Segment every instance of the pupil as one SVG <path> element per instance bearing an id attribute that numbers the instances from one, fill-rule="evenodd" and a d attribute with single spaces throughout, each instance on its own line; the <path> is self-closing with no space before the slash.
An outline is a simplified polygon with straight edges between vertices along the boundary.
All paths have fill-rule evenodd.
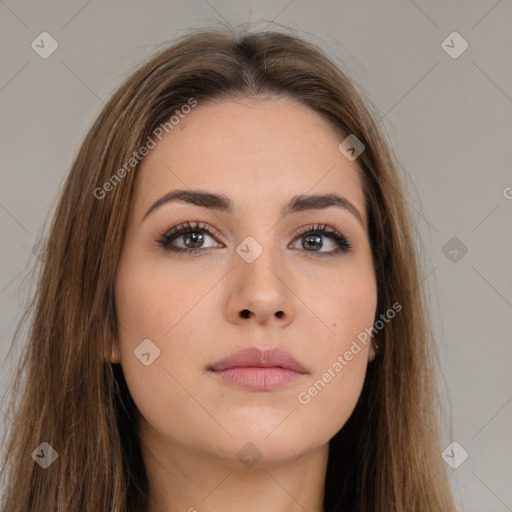
<path id="1" fill-rule="evenodd" d="M 200 234 L 196 233 L 198 232 L 188 233 L 189 241 L 192 237 L 193 240 L 194 238 L 197 240 L 193 241 L 192 240 L 193 248 L 199 247 L 202 241 L 202 234 Z"/>
<path id="2" fill-rule="evenodd" d="M 317 243 L 317 247 L 318 249 L 322 247 L 322 243 L 321 238 L 319 235 L 307 235 L 304 237 L 306 241 L 306 244 L 309 248 L 315 248 L 313 247 L 312 247 L 312 243 L 310 241 L 311 239 L 315 239 L 314 240 L 313 244 Z"/>

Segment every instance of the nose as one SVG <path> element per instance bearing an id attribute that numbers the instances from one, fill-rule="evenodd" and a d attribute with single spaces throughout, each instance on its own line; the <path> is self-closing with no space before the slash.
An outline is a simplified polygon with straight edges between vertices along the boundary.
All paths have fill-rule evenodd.
<path id="1" fill-rule="evenodd" d="M 250 317 L 255 315 L 256 314 L 252 311 L 248 309 L 244 309 L 240 311 L 240 316 L 243 318 L 250 318 Z M 283 318 L 285 315 L 283 311 L 281 310 L 274 313 L 275 316 L 279 318 Z"/>
<path id="2" fill-rule="evenodd" d="M 264 251 L 254 262 L 248 263 L 236 254 L 235 270 L 229 274 L 229 288 L 226 315 L 231 322 L 242 325 L 250 321 L 254 322 L 259 325 L 269 326 L 274 325 L 279 328 L 283 328 L 293 321 L 295 313 L 292 288 L 288 274 L 281 269 L 275 270 L 275 261 Z"/>

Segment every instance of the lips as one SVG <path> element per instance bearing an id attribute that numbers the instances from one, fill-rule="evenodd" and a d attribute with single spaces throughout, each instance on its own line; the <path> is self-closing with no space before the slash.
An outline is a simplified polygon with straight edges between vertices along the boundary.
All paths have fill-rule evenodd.
<path id="1" fill-rule="evenodd" d="M 209 369 L 212 373 L 228 384 L 234 386 L 254 391 L 270 391 L 284 386 L 308 374 L 307 370 L 290 354 L 284 350 L 276 348 L 263 351 L 255 347 L 251 347 L 236 352 L 212 365 Z"/>
<path id="2" fill-rule="evenodd" d="M 228 369 L 240 367 L 249 367 L 270 368 L 277 367 L 290 370 L 303 374 L 308 373 L 306 369 L 290 354 L 286 351 L 278 348 L 271 349 L 263 351 L 255 347 L 240 350 L 221 360 L 212 365 L 210 369 L 214 371 L 222 371 Z"/>

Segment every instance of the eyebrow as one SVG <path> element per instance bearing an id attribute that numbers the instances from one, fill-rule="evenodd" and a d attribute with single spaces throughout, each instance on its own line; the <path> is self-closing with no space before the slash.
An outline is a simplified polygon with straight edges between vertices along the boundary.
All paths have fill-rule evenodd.
<path id="1" fill-rule="evenodd" d="M 142 221 L 153 211 L 165 204 L 173 202 L 181 202 L 195 205 L 223 212 L 233 213 L 234 207 L 232 200 L 227 195 L 212 193 L 201 190 L 172 190 L 154 202 L 149 208 L 143 216 Z M 300 212 L 310 210 L 320 210 L 335 206 L 341 208 L 351 213 L 365 228 L 365 221 L 362 215 L 352 203 L 347 199 L 335 193 L 327 193 L 329 194 L 306 195 L 295 195 L 281 210 L 281 218 L 291 213 Z"/>

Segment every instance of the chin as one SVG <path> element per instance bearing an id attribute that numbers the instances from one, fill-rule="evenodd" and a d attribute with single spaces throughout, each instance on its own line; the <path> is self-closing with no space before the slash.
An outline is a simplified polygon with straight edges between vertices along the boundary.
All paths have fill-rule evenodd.
<path id="1" fill-rule="evenodd" d="M 293 461 L 308 452 L 328 442 L 328 438 L 324 439 L 320 434 L 311 433 L 299 428 L 287 428 L 282 424 L 272 431 L 267 428 L 260 428 L 253 426 L 252 430 L 241 429 L 237 432 L 230 432 L 235 436 L 227 441 L 228 446 L 224 446 L 223 455 L 238 465 L 246 459 L 253 462 L 257 461 L 258 467 L 272 466 L 278 463 Z"/>

